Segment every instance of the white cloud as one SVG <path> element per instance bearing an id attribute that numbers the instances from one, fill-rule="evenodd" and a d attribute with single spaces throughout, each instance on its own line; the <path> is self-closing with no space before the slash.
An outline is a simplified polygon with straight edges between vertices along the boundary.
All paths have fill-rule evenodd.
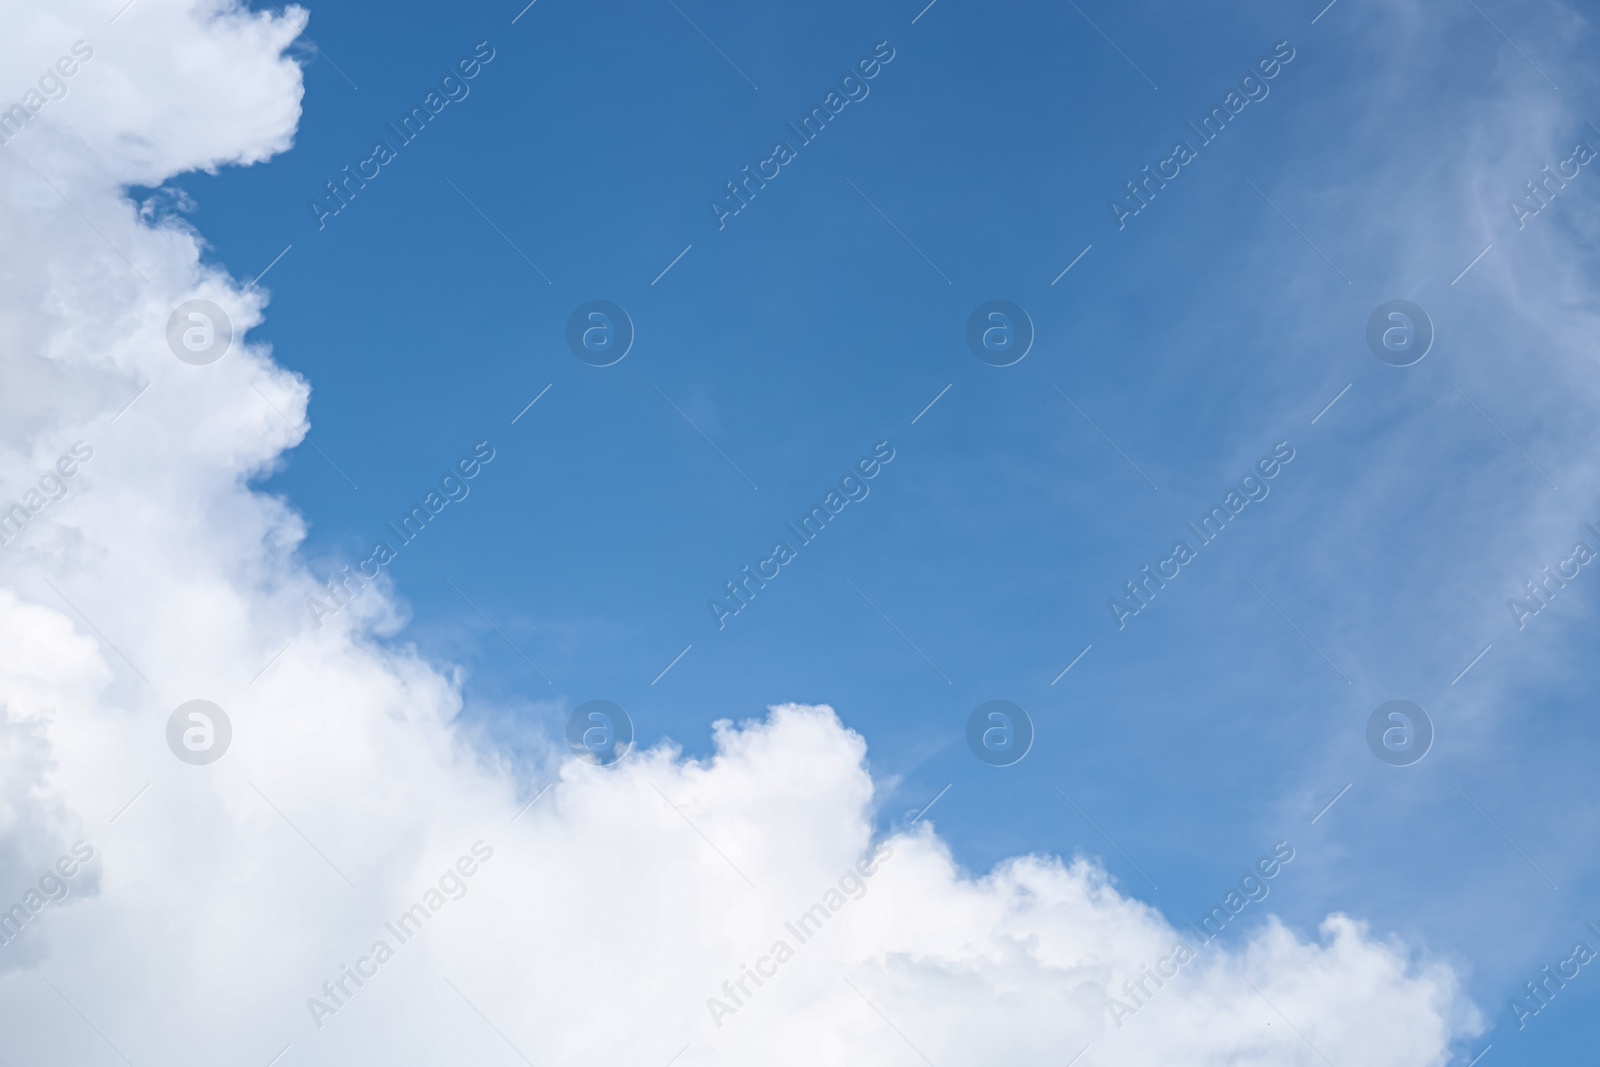
<path id="1" fill-rule="evenodd" d="M 383 607 L 377 590 L 318 630 L 303 605 L 315 583 L 291 558 L 303 524 L 286 505 L 243 484 L 302 437 L 308 386 L 250 344 L 205 368 L 172 359 L 163 338 L 170 309 L 198 295 L 227 308 L 238 336 L 261 318 L 262 297 L 199 265 L 198 237 L 171 223 L 151 229 L 119 190 L 190 169 L 261 160 L 288 147 L 299 111 L 300 73 L 282 54 L 304 19 L 250 14 L 226 3 L 139 0 L 113 24 L 101 4 L 4 5 L 11 31 L 0 44 L 0 70 L 41 71 L 80 38 L 96 49 L 68 89 L 0 151 L 0 239 L 9 250 L 0 300 L 0 499 L 16 499 L 75 440 L 94 448 L 62 499 L 39 512 L 0 555 L 0 903 L 20 898 L 79 839 L 98 857 L 0 953 L 0 1058 L 12 1062 L 263 1063 L 292 1043 L 291 1062 L 487 1062 L 585 1063 L 706 1063 L 921 1062 L 962 1062 L 1061 1063 L 1092 1042 L 1086 1063 L 1314 1063 L 1410 1064 L 1444 1063 L 1447 1042 L 1476 1026 L 1450 975 L 1336 916 L 1310 941 L 1276 925 L 1204 955 L 1118 1032 L 1106 1010 L 1107 993 L 1170 951 L 1177 934 L 1157 912 L 1119 892 L 1093 864 L 1022 856 L 977 879 L 962 874 L 930 828 L 898 835 L 861 899 L 846 904 L 734 1014 L 715 1026 L 706 1001 L 755 962 L 871 848 L 874 790 L 861 741 L 824 708 L 778 707 L 762 722 L 717 726 L 717 756 L 700 763 L 658 747 L 607 771 L 567 761 L 550 793 L 512 823 L 531 790 L 502 759 L 464 744 L 452 725 L 461 700 L 451 680 L 417 657 L 376 647 L 361 628 Z M 220 703 L 233 721 L 233 748 L 211 767 L 182 765 L 164 747 L 170 710 L 198 696 Z M 480 841 L 494 853 L 408 945 L 386 929 Z M 306 1002 L 383 939 L 396 952 L 317 1029 Z"/>

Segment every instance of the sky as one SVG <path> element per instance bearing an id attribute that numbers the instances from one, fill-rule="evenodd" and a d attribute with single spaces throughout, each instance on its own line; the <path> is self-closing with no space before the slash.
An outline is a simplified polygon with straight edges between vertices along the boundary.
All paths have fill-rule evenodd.
<path id="1" fill-rule="evenodd" d="M 0 578 L 0 1060 L 80 1064 L 417 1062 L 468 1055 L 486 1063 L 881 1063 L 1538 1064 L 1582 1063 L 1600 1036 L 1600 813 L 1592 656 L 1600 566 L 1596 407 L 1596 29 L 1573 4 L 1340 0 L 1279 5 L 867 3 L 728 10 L 686 2 L 287 6 L 202 0 L 65 0 L 49 9 L 7 4 L 0 101 L 1 358 Z M 828 927 L 789 930 L 818 901 Z M 390 928 L 419 901 L 427 929 Z"/>

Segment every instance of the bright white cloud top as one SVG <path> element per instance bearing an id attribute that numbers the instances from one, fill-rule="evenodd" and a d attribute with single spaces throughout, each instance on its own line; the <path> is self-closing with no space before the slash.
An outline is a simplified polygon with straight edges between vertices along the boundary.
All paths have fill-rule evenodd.
<path id="1" fill-rule="evenodd" d="M 242 341 L 209 367 L 175 360 L 165 338 L 173 307 L 200 298 L 225 308 L 238 337 L 261 319 L 265 295 L 200 265 L 200 236 L 173 221 L 142 218 L 121 190 L 191 170 L 262 161 L 290 147 L 302 99 L 299 69 L 284 53 L 307 16 L 247 13 L 219 0 L 138 0 L 113 24 L 103 3 L 6 4 L 0 69 L 41 73 L 39 98 L 0 152 L 0 229 L 7 252 L 0 295 L 0 501 L 28 512 L 0 556 L 0 897 L 21 933 L 0 947 L 0 1060 L 23 1063 L 264 1064 L 380 1063 L 595 1064 L 1062 1063 L 1106 1063 L 1443 1065 L 1450 1043 L 1482 1027 L 1449 969 L 1336 914 L 1313 936 L 1271 922 L 1209 946 L 1114 886 L 1093 862 L 1021 856 L 978 878 L 959 869 L 928 823 L 874 839 L 875 791 L 863 742 L 827 708 L 781 705 L 756 722 L 718 725 L 716 756 L 699 763 L 661 746 L 608 769 L 564 761 L 546 795 L 517 815 L 541 783 L 457 733 L 458 689 L 447 672 L 369 637 L 388 612 L 381 588 L 316 628 L 304 604 L 318 583 L 292 557 L 304 527 L 288 503 L 245 486 L 303 438 L 309 385 Z M 172 758 L 164 730 L 174 707 L 196 698 L 225 707 L 234 733 L 225 759 L 197 768 Z M 70 77 L 49 75 L 59 59 L 88 52 Z"/>

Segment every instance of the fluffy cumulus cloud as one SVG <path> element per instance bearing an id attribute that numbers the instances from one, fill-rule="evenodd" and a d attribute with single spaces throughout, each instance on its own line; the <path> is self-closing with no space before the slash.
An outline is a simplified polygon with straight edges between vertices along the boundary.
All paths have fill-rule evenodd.
<path id="1" fill-rule="evenodd" d="M 874 835 L 874 788 L 863 742 L 826 708 L 781 706 L 744 725 L 718 724 L 716 755 L 698 763 L 663 745 L 609 769 L 554 760 L 543 797 L 528 774 L 460 735 L 458 689 L 436 666 L 370 639 L 383 598 L 313 628 L 304 605 L 314 581 L 292 558 L 304 527 L 288 504 L 247 487 L 303 437 L 308 384 L 275 365 L 264 346 L 237 343 L 222 361 L 199 368 L 173 358 L 164 335 L 173 307 L 199 297 L 224 307 L 239 336 L 262 317 L 264 297 L 201 264 L 196 233 L 142 217 L 121 190 L 191 170 L 258 161 L 289 148 L 299 114 L 300 72 L 286 53 L 306 14 L 249 12 L 223 0 L 139 0 L 113 23 L 114 4 L 6 2 L 0 70 L 49 73 L 61 57 L 93 53 L 43 90 L 0 152 L 0 362 L 0 505 L 16 505 L 0 556 L 0 907 L 0 1060 L 24 1063 L 368 1062 L 609 1063 L 1063 1063 L 1089 1045 L 1084 1063 L 1436 1065 L 1477 1022 L 1448 971 L 1338 915 L 1303 935 L 1268 921 L 1251 937 L 1203 947 L 1161 986 L 1146 979 L 1131 1016 L 1107 1009 L 1186 936 L 1088 862 L 1021 856 L 978 878 L 962 871 L 926 822 L 885 839 Z M 165 733 L 173 708 L 199 697 L 226 708 L 234 735 L 225 759 L 202 768 L 174 760 Z"/>

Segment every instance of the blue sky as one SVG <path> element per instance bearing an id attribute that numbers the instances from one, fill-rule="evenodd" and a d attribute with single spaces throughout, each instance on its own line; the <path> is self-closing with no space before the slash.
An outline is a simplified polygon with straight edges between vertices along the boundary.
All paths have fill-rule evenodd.
<path id="1" fill-rule="evenodd" d="M 1272 908 L 1303 929 L 1340 909 L 1457 963 L 1494 1029 L 1456 1061 L 1570 1063 L 1594 1044 L 1599 979 L 1585 974 L 1519 1034 L 1504 1001 L 1600 918 L 1596 897 L 1594 673 L 1583 653 L 1600 584 L 1586 569 L 1520 632 L 1505 602 L 1598 522 L 1584 381 L 1596 178 L 1584 170 L 1520 230 L 1505 201 L 1595 133 L 1594 85 L 1581 60 L 1594 35 L 1553 7 L 1306 4 L 1211 11 L 1164 3 L 810 5 L 805 11 L 536 3 L 312 7 L 303 116 L 293 149 L 262 165 L 179 179 L 215 261 L 271 290 L 267 321 L 250 335 L 312 383 L 311 440 L 261 483 L 306 514 L 313 571 L 354 564 L 480 440 L 496 457 L 388 570 L 412 617 L 391 639 L 465 667 L 468 713 L 509 749 L 596 697 L 628 709 L 645 744 L 667 737 L 705 753 L 713 719 L 746 719 L 781 701 L 830 703 L 868 741 L 886 825 L 902 824 L 947 787 L 930 815 L 970 869 L 1024 851 L 1099 855 L 1124 889 L 1179 919 L 1202 912 L 1273 842 L 1290 840 L 1302 858 L 1275 884 Z M 720 631 L 706 603 L 883 440 L 895 457 L 797 559 Z M 1269 487 L 1120 631 L 1107 605 L 1281 442 L 1294 450 Z M 309 204 L 482 41 L 494 59 L 322 229 Z M 709 203 L 885 40 L 894 58 L 722 229 Z M 1122 229 L 1108 205 L 1276 49 L 1293 60 Z M 1433 751 L 1415 767 L 1386 767 L 1366 749 L 1368 714 L 1396 697 L 1424 706 L 1438 729 Z M 1369 313 L 1396 297 L 1422 304 L 1438 332 L 1428 357 L 1406 369 L 1380 363 L 1363 339 Z M 965 749 L 966 716 L 995 697 L 1020 703 L 1038 731 L 1026 760 L 993 769 Z M 964 341 L 968 315 L 992 298 L 1020 304 L 1037 330 L 1027 358 L 1003 369 L 977 360 Z M 622 362 L 594 368 L 567 349 L 568 315 L 593 298 L 624 307 L 638 336 Z"/>

